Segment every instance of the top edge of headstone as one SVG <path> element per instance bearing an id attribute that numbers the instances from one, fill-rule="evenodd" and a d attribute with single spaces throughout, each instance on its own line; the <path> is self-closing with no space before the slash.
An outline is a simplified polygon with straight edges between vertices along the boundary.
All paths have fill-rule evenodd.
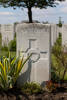
<path id="1" fill-rule="evenodd" d="M 42 28 L 47 27 L 45 28 L 50 28 L 52 26 L 49 24 L 37 23 L 21 23 L 17 24 L 16 28 L 16 32 L 17 32 L 19 28 L 20 31 L 20 29 L 25 27 L 26 28 L 37 27 Z"/>
<path id="2" fill-rule="evenodd" d="M 50 26 L 50 24 L 38 23 L 27 23 L 23 22 L 25 23 L 17 23 L 21 25 L 23 24 L 27 24 L 32 25 L 30 24 L 35 25 L 33 24 L 42 25 L 46 25 Z"/>
<path id="3" fill-rule="evenodd" d="M 49 25 L 58 25 L 53 23 L 52 23 Z"/>
<path id="4" fill-rule="evenodd" d="M 2 26 L 11 25 L 15 25 L 13 24 L 1 24 Z"/>
<path id="5" fill-rule="evenodd" d="M 67 26 L 67 24 L 63 24 L 63 26 Z"/>
<path id="6" fill-rule="evenodd" d="M 52 26 L 57 26 L 57 24 L 49 24 Z"/>
<path id="7" fill-rule="evenodd" d="M 50 27 L 52 25 L 48 24 L 38 23 L 19 23 L 18 25 L 17 23 L 17 27 L 22 26 L 33 25 L 34 26 L 35 25 L 39 25 L 46 26 Z"/>

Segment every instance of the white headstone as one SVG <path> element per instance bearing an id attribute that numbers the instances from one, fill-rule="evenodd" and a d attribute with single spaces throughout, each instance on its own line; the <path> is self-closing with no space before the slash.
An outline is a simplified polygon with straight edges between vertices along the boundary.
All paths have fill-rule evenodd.
<path id="1" fill-rule="evenodd" d="M 24 23 L 22 24 L 18 24 L 16 29 L 17 37 L 17 56 L 19 56 L 19 51 L 21 54 L 20 53 L 21 57 L 23 54 L 26 58 L 31 52 L 32 54 L 32 56 L 22 70 L 21 75 L 20 75 L 18 83 L 21 84 L 28 81 L 29 82 L 37 82 L 41 84 L 42 86 L 44 83 L 44 82 L 49 80 L 50 78 L 50 47 L 51 41 L 50 32 L 51 28 L 50 30 L 50 25 L 39 24 L 35 23 L 31 24 L 33 23 L 28 24 Z"/>
<path id="2" fill-rule="evenodd" d="M 1 33 L 1 23 L 0 25 L 0 35 Z"/>
<path id="3" fill-rule="evenodd" d="M 9 42 L 14 39 L 14 25 L 12 24 L 4 24 L 6 25 L 1 25 L 1 29 L 2 39 L 2 46 L 7 45 L 8 45 Z"/>
<path id="4" fill-rule="evenodd" d="M 67 46 L 67 25 L 63 25 L 62 30 L 62 45 L 65 46 L 63 45 Z"/>
<path id="5" fill-rule="evenodd" d="M 56 41 L 57 37 L 57 28 L 56 24 L 51 24 L 51 45 L 53 46 Z"/>
<path id="6" fill-rule="evenodd" d="M 59 33 L 63 34 L 62 33 L 62 30 L 63 26 L 61 27 L 57 26 L 57 39 L 59 37 Z"/>

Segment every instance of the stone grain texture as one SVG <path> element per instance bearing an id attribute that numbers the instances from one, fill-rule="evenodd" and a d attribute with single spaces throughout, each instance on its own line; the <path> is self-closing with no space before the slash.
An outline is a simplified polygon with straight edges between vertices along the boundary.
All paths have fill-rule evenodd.
<path id="1" fill-rule="evenodd" d="M 7 45 L 8 47 L 8 43 L 12 40 L 14 39 L 14 25 L 12 24 L 4 24 L 6 25 L 1 25 L 1 29 L 2 39 L 2 46 Z"/>
<path id="2" fill-rule="evenodd" d="M 62 45 L 65 46 L 63 45 L 67 46 L 67 25 L 63 25 L 62 32 Z"/>
<path id="3" fill-rule="evenodd" d="M 46 80 L 47 82 L 50 78 L 50 53 L 51 37 L 51 29 L 50 25 L 46 24 L 48 25 L 33 23 L 34 24 L 29 24 L 23 23 L 25 24 L 18 24 L 16 29 L 17 37 L 17 56 L 19 56 L 19 54 L 22 58 L 23 54 L 25 58 L 32 53 L 32 55 L 28 62 L 27 62 L 25 66 L 22 70 L 22 71 L 18 80 L 18 84 L 21 84 L 25 82 L 36 82 L 42 84 L 40 85 L 44 85 Z"/>

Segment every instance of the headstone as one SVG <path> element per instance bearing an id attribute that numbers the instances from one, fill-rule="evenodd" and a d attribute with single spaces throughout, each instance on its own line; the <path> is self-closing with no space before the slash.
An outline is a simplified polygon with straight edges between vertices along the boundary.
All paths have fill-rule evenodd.
<path id="1" fill-rule="evenodd" d="M 67 25 L 63 25 L 62 30 L 62 45 L 65 46 L 63 45 L 67 46 Z"/>
<path id="2" fill-rule="evenodd" d="M 18 24 L 16 29 L 17 37 L 17 56 L 19 56 L 19 51 L 21 56 L 24 55 L 25 58 L 30 54 L 32 53 L 32 56 L 31 57 L 22 70 L 20 76 L 18 80 L 18 84 L 21 84 L 25 82 L 37 82 L 41 84 L 42 86 L 44 83 L 44 82 L 49 80 L 50 78 L 50 48 L 51 40 L 50 29 L 51 31 L 50 25 L 40 24 L 35 23 L 31 24 L 33 23 L 28 24 L 24 23 L 22 24 Z"/>
<path id="3" fill-rule="evenodd" d="M 57 28 L 56 24 L 51 24 L 51 46 L 54 46 L 55 41 L 56 43 L 57 35 Z"/>
<path id="4" fill-rule="evenodd" d="M 59 33 L 63 34 L 62 33 L 62 30 L 63 26 L 61 27 L 57 26 L 57 39 L 59 37 Z"/>
<path id="5" fill-rule="evenodd" d="M 4 24 L 6 25 L 1 25 L 1 29 L 2 39 L 2 46 L 7 45 L 8 45 L 9 42 L 14 39 L 14 25 L 12 24 Z"/>
<path id="6" fill-rule="evenodd" d="M 0 25 L 0 35 L 1 33 L 1 23 Z"/>

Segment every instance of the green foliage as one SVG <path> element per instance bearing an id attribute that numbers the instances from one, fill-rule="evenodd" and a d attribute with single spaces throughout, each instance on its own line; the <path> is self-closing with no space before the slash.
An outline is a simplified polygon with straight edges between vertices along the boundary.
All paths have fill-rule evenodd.
<path id="1" fill-rule="evenodd" d="M 22 86 L 21 90 L 25 93 L 32 94 L 42 93 L 43 92 L 42 87 L 38 84 L 31 82 L 33 83 L 26 83 Z"/>
<path id="2" fill-rule="evenodd" d="M 9 52 L 9 58 L 5 57 L 6 56 L 1 57 L 0 62 L 0 88 L 2 88 L 4 90 L 8 90 L 9 88 L 13 88 L 13 87 L 15 84 L 17 80 L 17 79 L 19 76 L 20 71 L 21 71 L 25 64 L 27 62 L 31 55 L 29 56 L 25 59 L 24 60 L 24 56 L 22 59 L 18 58 L 15 57 L 11 59 L 10 54 Z"/>
<path id="3" fill-rule="evenodd" d="M 60 80 L 58 81 L 62 80 L 66 80 L 67 78 L 65 77 L 67 73 L 67 53 L 64 52 L 64 49 L 61 44 L 62 38 L 61 39 L 61 34 L 59 34 L 59 37 L 56 42 L 52 50 L 52 57 L 51 55 L 52 63 L 52 67 L 51 65 L 52 69 L 52 80 L 56 81 Z M 56 76 L 55 77 L 55 75 L 56 75 Z M 54 80 L 55 79 L 57 80 Z"/>
<path id="4" fill-rule="evenodd" d="M 57 68 L 56 70 L 53 66 L 51 69 L 51 80 L 54 82 L 59 82 L 60 78 L 56 72 L 57 72 Z"/>
<path id="5" fill-rule="evenodd" d="M 61 27 L 62 27 L 62 23 L 59 23 L 58 26 Z"/>
<path id="6" fill-rule="evenodd" d="M 59 35 L 58 39 L 57 39 L 55 44 L 54 45 L 52 49 L 52 53 L 57 56 L 58 55 L 60 55 L 62 51 L 62 37 L 60 32 Z"/>
<path id="7" fill-rule="evenodd" d="M 8 6 L 13 7 L 17 7 L 15 6 L 20 7 L 26 7 L 24 8 L 33 7 L 37 7 L 44 8 L 48 6 L 51 6 L 51 8 L 54 4 L 54 0 L 47 0 L 49 1 L 45 0 L 46 1 L 42 0 L 0 0 L 0 4 L 4 6 L 5 7 L 10 7 Z M 60 1 L 61 0 L 59 0 L 59 1 Z"/>
<path id="8" fill-rule="evenodd" d="M 16 34 L 15 32 L 14 37 L 16 40 Z"/>
<path id="9" fill-rule="evenodd" d="M 2 46 L 2 36 L 0 32 L 0 50 L 3 51 L 8 51 L 8 47 L 4 44 L 4 46 Z"/>
<path id="10" fill-rule="evenodd" d="M 64 68 L 62 64 L 60 59 L 53 54 L 52 55 L 52 67 L 51 65 L 52 69 L 52 70 L 51 74 L 52 72 L 51 76 L 52 75 L 51 79 L 56 82 L 59 82 L 62 78 L 62 72 L 64 69 Z"/>
<path id="11" fill-rule="evenodd" d="M 9 46 L 9 50 L 12 51 L 16 51 L 16 37 L 15 39 L 10 41 Z"/>
<path id="12" fill-rule="evenodd" d="M 2 36 L 0 32 L 0 49 L 2 46 Z"/>
<path id="13" fill-rule="evenodd" d="M 32 7 L 46 8 L 49 6 L 52 7 L 54 7 L 56 3 L 55 0 L 0 0 L 0 5 L 3 5 L 3 7 L 14 7 L 12 8 L 16 9 L 16 7 L 23 7 L 28 9 L 29 22 L 31 23 L 32 21 L 32 10 L 31 12 Z M 65 1 L 63 0 L 57 0 L 60 1 Z"/>
<path id="14" fill-rule="evenodd" d="M 9 57 L 9 51 L 2 51 L 1 49 L 0 54 L 0 58 L 3 56 Z M 10 54 L 11 54 L 11 58 L 14 58 L 12 57 L 16 56 L 16 52 L 11 51 Z"/>
<path id="15" fill-rule="evenodd" d="M 60 21 L 59 24 L 56 25 L 59 26 L 61 28 L 62 27 L 62 23 Z"/>
<path id="16" fill-rule="evenodd" d="M 62 27 L 62 24 L 61 17 L 59 17 L 59 24 L 56 24 L 60 27 Z"/>
<path id="17" fill-rule="evenodd" d="M 4 46 L 1 47 L 1 51 L 8 51 L 8 47 L 4 45 Z"/>
<path id="18" fill-rule="evenodd" d="M 63 33 L 59 33 L 59 36 L 57 40 L 56 39 L 56 44 L 60 46 L 62 46 L 62 35 L 61 34 Z"/>

